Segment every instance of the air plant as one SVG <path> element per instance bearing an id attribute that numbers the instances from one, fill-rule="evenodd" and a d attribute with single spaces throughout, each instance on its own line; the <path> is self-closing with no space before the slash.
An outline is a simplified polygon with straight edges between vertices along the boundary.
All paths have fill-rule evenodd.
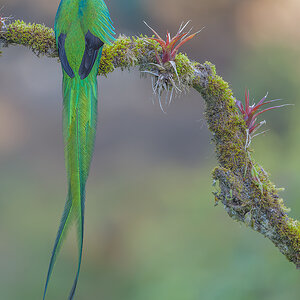
<path id="1" fill-rule="evenodd" d="M 153 94 L 158 97 L 159 102 L 161 110 L 165 113 L 163 106 L 161 102 L 161 95 L 163 91 L 166 91 L 166 95 L 165 104 L 166 106 L 170 104 L 172 100 L 174 90 L 180 93 L 181 91 L 179 87 L 177 87 L 181 85 L 176 66 L 175 59 L 180 47 L 191 39 L 202 30 L 190 35 L 192 28 L 187 32 L 183 31 L 190 22 L 189 20 L 186 24 L 182 23 L 178 31 L 174 37 L 171 37 L 170 33 L 167 30 L 166 40 L 163 40 L 156 31 L 152 28 L 145 22 L 144 22 L 147 27 L 153 32 L 156 37 L 147 38 L 150 40 L 153 40 L 159 43 L 162 49 L 162 53 L 160 55 L 155 48 L 155 55 L 157 63 L 150 63 L 154 68 L 150 71 L 147 70 L 142 72 L 148 73 L 152 75 L 152 84 Z M 174 74 L 175 73 L 176 77 L 174 79 Z M 174 72 L 172 72 L 171 72 L 172 68 Z"/>
<path id="2" fill-rule="evenodd" d="M 189 21 L 185 24 L 181 24 L 179 29 L 175 36 L 171 38 L 171 34 L 167 31 L 166 40 L 163 40 L 156 31 L 152 28 L 144 21 L 145 25 L 153 32 L 156 37 L 152 37 L 148 39 L 150 39 L 158 42 L 162 48 L 162 55 L 160 56 L 156 50 L 156 55 L 157 63 L 161 64 L 162 65 L 170 61 L 174 61 L 180 47 L 187 42 L 196 36 L 203 28 L 197 32 L 193 34 L 189 35 L 190 31 L 191 33 L 192 27 L 188 32 L 184 32 L 185 27 L 191 22 Z"/>
<path id="3" fill-rule="evenodd" d="M 267 111 L 278 108 L 286 106 L 291 104 L 286 104 L 275 106 L 270 107 L 260 110 L 262 106 L 267 104 L 281 100 L 282 99 L 277 99 L 273 100 L 265 101 L 267 97 L 268 93 L 256 104 L 254 102 L 251 106 L 250 103 L 249 90 L 245 89 L 245 105 L 244 107 L 241 101 L 235 100 L 236 105 L 241 113 L 246 124 L 247 128 L 247 134 L 245 146 L 245 150 L 247 151 L 249 161 L 251 162 L 251 173 L 253 180 L 257 185 L 263 193 L 263 184 L 260 178 L 260 172 L 255 166 L 252 162 L 251 158 L 250 153 L 248 149 L 251 143 L 251 139 L 256 136 L 260 134 L 265 133 L 266 131 L 256 134 L 254 134 L 260 127 L 267 122 L 264 120 L 257 123 L 257 117 Z M 265 176 L 267 176 L 264 170 L 260 166 L 260 169 Z M 246 164 L 244 175 L 246 177 L 247 165 Z"/>
<path id="4" fill-rule="evenodd" d="M 269 107 L 265 109 L 261 110 L 260 109 L 262 106 L 267 104 L 281 100 L 282 99 L 277 99 L 273 100 L 265 101 L 267 97 L 268 93 L 256 104 L 255 103 L 251 105 L 250 106 L 249 97 L 249 90 L 245 89 L 245 106 L 243 106 L 242 102 L 238 100 L 234 100 L 245 121 L 250 135 L 252 134 L 264 124 L 267 122 L 265 120 L 258 123 L 257 122 L 257 117 L 263 113 L 270 110 L 286 106 L 291 104 L 284 104 L 282 105 Z"/>

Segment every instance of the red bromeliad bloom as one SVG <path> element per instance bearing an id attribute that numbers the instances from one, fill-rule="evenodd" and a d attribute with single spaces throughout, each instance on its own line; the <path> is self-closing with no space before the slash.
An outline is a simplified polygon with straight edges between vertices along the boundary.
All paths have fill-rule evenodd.
<path id="1" fill-rule="evenodd" d="M 249 101 L 249 90 L 245 89 L 245 108 L 241 102 L 242 101 L 235 100 L 235 102 L 237 106 L 242 114 L 245 121 L 250 134 L 256 130 L 259 126 L 263 124 L 263 122 L 257 123 L 256 122 L 259 115 L 267 111 L 289 105 L 290 104 L 286 104 L 277 106 L 270 107 L 263 110 L 259 110 L 263 105 L 274 102 L 279 100 L 281 99 L 270 100 L 265 102 L 266 98 L 268 94 L 267 94 L 259 101 L 257 105 L 254 102 L 254 104 L 250 106 Z"/>
<path id="2" fill-rule="evenodd" d="M 190 21 L 188 21 L 184 26 L 183 23 L 182 23 L 176 35 L 172 38 L 171 37 L 169 32 L 167 30 L 166 40 L 163 40 L 154 29 L 153 29 L 145 22 L 144 22 L 149 29 L 154 33 L 156 37 L 154 38 L 152 37 L 148 39 L 154 40 L 158 42 L 162 48 L 163 52 L 162 53 L 162 57 L 159 56 L 157 52 L 156 53 L 156 58 L 158 63 L 161 64 L 165 64 L 165 63 L 170 61 L 174 61 L 175 57 L 178 52 L 179 48 L 188 41 L 192 39 L 195 35 L 201 31 L 201 30 L 193 34 L 189 35 L 189 34 L 191 30 L 188 32 L 183 32 L 184 28 L 188 25 Z M 178 43 L 177 45 L 175 44 Z"/>

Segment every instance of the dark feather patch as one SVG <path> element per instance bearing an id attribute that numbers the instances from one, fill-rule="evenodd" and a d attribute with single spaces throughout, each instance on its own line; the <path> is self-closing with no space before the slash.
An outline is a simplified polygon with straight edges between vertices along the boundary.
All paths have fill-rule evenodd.
<path id="1" fill-rule="evenodd" d="M 91 71 L 93 67 L 98 54 L 99 50 L 104 44 L 99 38 L 95 36 L 89 31 L 88 31 L 85 36 L 85 50 L 79 70 L 79 75 L 82 80 L 86 78 L 89 74 Z"/>
<path id="2" fill-rule="evenodd" d="M 58 38 L 58 51 L 61 64 L 66 73 L 72 78 L 76 77 L 75 76 L 75 75 L 67 59 L 67 58 L 65 50 L 65 44 L 66 34 L 60 34 L 60 36 Z"/>

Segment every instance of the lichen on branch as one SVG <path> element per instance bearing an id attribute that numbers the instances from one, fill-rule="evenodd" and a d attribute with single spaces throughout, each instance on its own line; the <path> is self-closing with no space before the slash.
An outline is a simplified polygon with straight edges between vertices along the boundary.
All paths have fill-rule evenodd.
<path id="1" fill-rule="evenodd" d="M 134 37 L 130 38 L 121 34 L 113 45 L 104 48 L 99 70 L 99 74 L 107 76 L 111 72 L 118 68 L 124 70 L 136 67 L 145 74 L 149 73 L 154 79 L 160 78 L 161 88 L 160 93 L 176 86 L 180 92 L 193 88 L 198 91 L 206 103 L 205 116 L 215 144 L 215 150 L 219 165 L 213 171 L 214 182 L 219 185 L 218 191 L 214 193 L 216 205 L 221 202 L 230 217 L 242 223 L 270 239 L 283 255 L 300 268 L 300 222 L 288 217 L 288 211 L 278 193 L 280 190 L 271 182 L 267 173 L 252 157 L 249 149 L 248 138 L 249 131 L 243 118 L 238 112 L 235 99 L 229 85 L 217 74 L 215 66 L 208 62 L 202 64 L 190 61 L 186 55 L 181 53 L 177 54 L 175 59 L 162 65 L 157 65 L 157 55 L 162 54 L 162 48 L 156 41 L 145 36 Z M 18 20 L 8 25 L 5 30 L 0 32 L 0 40 L 2 45 L 7 46 L 11 44 L 23 45 L 31 49 L 36 54 L 57 57 L 56 45 L 53 30 L 42 25 L 36 24 L 27 24 Z"/>

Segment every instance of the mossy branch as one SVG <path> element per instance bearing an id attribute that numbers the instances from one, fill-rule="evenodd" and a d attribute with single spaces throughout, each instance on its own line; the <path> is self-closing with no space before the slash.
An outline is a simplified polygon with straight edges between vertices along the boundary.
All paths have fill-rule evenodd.
<path id="1" fill-rule="evenodd" d="M 218 191 L 214 193 L 216 205 L 221 202 L 230 217 L 245 224 L 271 240 L 285 256 L 299 268 L 300 264 L 300 222 L 288 217 L 288 209 L 284 206 L 283 201 L 278 194 L 279 191 L 270 180 L 268 175 L 261 166 L 254 162 L 250 154 L 248 144 L 248 132 L 243 118 L 239 115 L 235 104 L 235 100 L 227 82 L 217 75 L 214 65 L 207 62 L 203 64 L 190 61 L 186 55 L 179 53 L 175 59 L 175 64 L 169 63 L 162 66 L 157 64 L 155 52 L 160 53 L 161 49 L 159 45 L 145 36 L 131 38 L 121 35 L 113 45 L 105 47 L 103 53 L 99 70 L 100 75 L 106 75 L 117 68 L 126 69 L 137 67 L 143 72 L 150 73 L 155 82 L 154 91 L 160 96 L 164 90 L 174 89 L 181 91 L 192 87 L 201 94 L 206 103 L 206 110 L 205 115 L 216 146 L 215 151 L 220 165 L 213 170 L 214 182 L 219 184 Z M 0 33 L 0 40 L 3 46 L 7 46 L 11 44 L 22 45 L 31 49 L 36 55 L 45 55 L 51 57 L 58 57 L 53 30 L 42 25 L 34 24 L 27 24 L 18 20 L 7 26 L 6 30 Z"/>

